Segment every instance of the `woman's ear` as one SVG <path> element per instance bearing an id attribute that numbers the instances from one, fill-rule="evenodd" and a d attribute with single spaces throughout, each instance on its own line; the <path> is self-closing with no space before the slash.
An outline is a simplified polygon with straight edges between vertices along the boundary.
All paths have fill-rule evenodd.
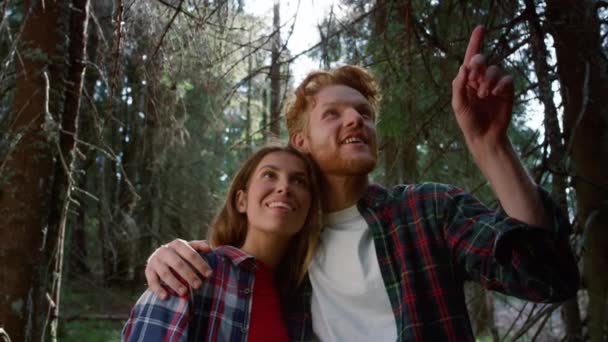
<path id="1" fill-rule="evenodd" d="M 236 194 L 235 202 L 236 208 L 239 213 L 246 213 L 247 207 L 247 194 L 246 192 L 242 190 L 238 190 Z"/>

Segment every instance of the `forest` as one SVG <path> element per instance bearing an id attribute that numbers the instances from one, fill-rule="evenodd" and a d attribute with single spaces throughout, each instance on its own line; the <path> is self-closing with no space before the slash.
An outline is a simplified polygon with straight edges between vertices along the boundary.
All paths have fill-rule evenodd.
<path id="1" fill-rule="evenodd" d="M 535 304 L 488 291 L 476 284 L 467 285 L 467 305 L 477 341 L 608 341 L 608 2 L 600 0 L 374 0 L 338 0 L 328 3 L 318 0 L 0 0 L 0 281 L 0 341 L 117 341 L 131 306 L 145 288 L 144 270 L 148 256 L 158 247 L 174 239 L 203 239 L 235 171 L 252 151 L 270 141 L 288 137 L 281 109 L 306 72 L 348 64 L 364 66 L 376 76 L 383 92 L 378 126 L 380 161 L 371 180 L 384 185 L 430 181 L 454 184 L 474 194 L 490 207 L 499 207 L 498 201 L 468 152 L 450 106 L 451 84 L 463 59 L 470 33 L 478 23 L 486 26 L 485 54 L 515 80 L 516 105 L 508 136 L 536 182 L 542 185 L 568 214 L 573 228 L 570 239 L 582 277 L 578 297 L 561 304 Z M 297 41 L 296 30 L 304 30 L 309 46 Z M 302 20 L 313 23 L 302 29 Z"/>

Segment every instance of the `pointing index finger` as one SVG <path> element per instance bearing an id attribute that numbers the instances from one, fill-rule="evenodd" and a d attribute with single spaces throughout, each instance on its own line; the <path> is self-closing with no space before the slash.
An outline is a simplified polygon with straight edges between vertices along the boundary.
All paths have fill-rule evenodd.
<path id="1" fill-rule="evenodd" d="M 471 35 L 466 51 L 463 65 L 468 65 L 472 57 L 480 52 L 483 43 L 483 39 L 485 34 L 485 28 L 481 25 L 476 26 Z"/>

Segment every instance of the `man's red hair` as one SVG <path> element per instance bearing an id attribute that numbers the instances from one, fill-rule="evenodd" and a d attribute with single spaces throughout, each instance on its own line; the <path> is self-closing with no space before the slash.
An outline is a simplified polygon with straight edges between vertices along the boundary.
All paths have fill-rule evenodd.
<path id="1" fill-rule="evenodd" d="M 287 102 L 284 110 L 290 142 L 294 135 L 307 129 L 307 122 L 308 114 L 315 104 L 315 96 L 323 87 L 331 85 L 344 85 L 352 88 L 360 92 L 369 102 L 376 116 L 378 112 L 380 99 L 380 92 L 375 78 L 366 70 L 360 67 L 352 65 L 347 65 L 325 71 L 315 71 L 310 73 L 295 90 L 294 96 Z"/>

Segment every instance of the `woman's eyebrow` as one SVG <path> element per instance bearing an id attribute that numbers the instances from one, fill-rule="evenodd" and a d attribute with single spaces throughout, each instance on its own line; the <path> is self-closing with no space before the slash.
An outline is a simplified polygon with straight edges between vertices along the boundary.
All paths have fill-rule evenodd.
<path id="1" fill-rule="evenodd" d="M 259 167 L 260 169 L 269 168 L 274 170 L 278 170 L 279 169 L 278 167 L 271 164 L 267 164 Z"/>
<path id="2" fill-rule="evenodd" d="M 291 176 L 299 176 L 308 177 L 308 173 L 304 171 L 295 171 L 287 173 Z M 270 169 L 277 171 L 281 170 L 280 169 L 280 168 L 274 165 L 270 164 L 266 164 L 262 166 L 261 165 L 259 169 L 262 170 L 267 168 Z"/>
<path id="3" fill-rule="evenodd" d="M 259 169 L 261 170 L 267 168 L 274 170 L 282 170 L 280 169 L 281 168 L 271 164 L 265 164 L 267 165 L 260 166 Z M 294 172 L 289 172 L 290 175 L 300 175 L 307 176 L 307 172 L 301 171 L 292 171 Z"/>
<path id="4" fill-rule="evenodd" d="M 303 177 L 308 178 L 308 174 L 306 172 L 298 171 L 294 171 L 296 172 L 292 172 L 288 175 L 293 176 L 299 176 Z"/>

